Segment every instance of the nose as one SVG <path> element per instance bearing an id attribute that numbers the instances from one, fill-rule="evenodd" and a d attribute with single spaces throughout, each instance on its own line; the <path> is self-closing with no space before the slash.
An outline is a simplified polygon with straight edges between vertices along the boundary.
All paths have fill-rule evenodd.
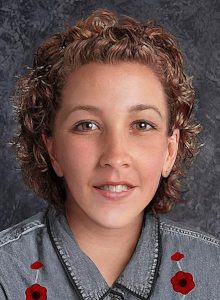
<path id="1" fill-rule="evenodd" d="M 119 133 L 116 137 L 116 135 L 112 136 L 108 135 L 107 140 L 108 141 L 104 141 L 104 148 L 101 153 L 102 153 L 100 159 L 100 164 L 103 168 L 107 165 L 112 167 L 113 168 L 117 169 L 123 166 L 129 167 L 131 164 L 131 157 L 130 153 L 131 149 L 129 148 L 128 144 L 119 132 Z"/>

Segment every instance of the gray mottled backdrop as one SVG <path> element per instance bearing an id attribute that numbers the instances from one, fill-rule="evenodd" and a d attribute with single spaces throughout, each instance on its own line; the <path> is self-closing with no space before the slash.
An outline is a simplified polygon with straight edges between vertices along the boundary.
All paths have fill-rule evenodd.
<path id="1" fill-rule="evenodd" d="M 15 130 L 15 123 L 10 98 L 13 93 L 17 76 L 26 72 L 26 67 L 32 65 L 32 53 L 44 39 L 58 31 L 63 31 L 65 23 L 69 22 L 73 24 L 78 18 L 85 17 L 90 11 L 100 7 L 113 9 L 122 14 L 130 15 L 141 20 L 148 19 L 156 19 L 176 36 L 184 53 L 188 74 L 194 76 L 194 83 L 199 101 L 196 114 L 198 121 L 202 123 L 204 130 L 200 138 L 204 145 L 189 174 L 186 184 L 185 202 L 178 205 L 169 215 L 173 219 L 195 226 L 220 238 L 220 131 L 219 64 L 220 56 L 219 33 L 220 10 L 217 6 L 218 1 L 196 0 L 142 0 L 132 1 L 126 0 L 104 1 L 94 0 L 90 1 L 76 0 L 2 0 L 0 4 L 0 42 L 1 48 L 0 101 L 0 171 L 1 176 L 0 187 L 1 196 L 0 207 L 0 231 L 36 213 L 46 206 L 43 200 L 39 199 L 23 184 L 20 172 L 14 158 L 7 145 Z"/>

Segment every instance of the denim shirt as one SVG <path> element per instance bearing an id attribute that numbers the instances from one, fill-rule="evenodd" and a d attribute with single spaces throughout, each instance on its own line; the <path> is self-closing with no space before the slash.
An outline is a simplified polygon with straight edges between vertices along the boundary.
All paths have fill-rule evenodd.
<path id="1" fill-rule="evenodd" d="M 0 233 L 0 299 L 21 300 L 25 299 L 74 300 L 135 300 L 139 299 L 146 300 L 184 300 L 220 300 L 220 241 L 211 235 L 168 219 L 165 215 L 161 214 L 155 216 L 149 211 L 145 210 L 141 233 L 135 249 L 128 263 L 113 285 L 110 288 L 93 261 L 80 249 L 69 226 L 64 212 L 56 210 L 53 206 L 49 205 L 46 209 L 23 221 L 5 230 Z"/>

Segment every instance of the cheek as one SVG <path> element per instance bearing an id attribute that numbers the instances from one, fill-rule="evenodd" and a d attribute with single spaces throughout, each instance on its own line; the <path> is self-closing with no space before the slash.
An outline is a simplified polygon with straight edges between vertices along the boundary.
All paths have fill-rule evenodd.
<path id="1" fill-rule="evenodd" d="M 64 140 L 63 138 L 63 142 L 60 145 L 58 151 L 59 158 L 58 158 L 61 165 L 65 174 L 68 176 L 69 175 L 73 175 L 77 174 L 76 178 L 79 178 L 83 176 L 89 175 L 88 170 L 93 166 L 95 162 L 93 161 L 95 158 L 95 149 L 94 144 L 84 140 L 79 141 L 72 139 L 67 140 L 69 139 Z M 87 174 L 82 174 L 85 173 Z"/>
<path id="2" fill-rule="evenodd" d="M 159 141 L 161 142 L 151 141 L 153 142 L 145 145 L 145 150 L 140 152 L 138 156 L 139 169 L 141 170 L 142 176 L 146 183 L 146 179 L 149 183 L 149 179 L 150 177 L 152 183 L 155 179 L 157 181 L 161 174 L 165 158 L 166 151 L 166 147 L 164 142 Z"/>
<path id="3" fill-rule="evenodd" d="M 63 169 L 64 173 L 68 176 L 77 174 L 76 178 L 80 178 L 85 180 L 95 168 L 98 160 L 99 159 L 98 155 L 102 152 L 100 148 L 100 140 L 99 142 L 81 137 L 77 138 L 65 138 L 63 136 L 59 144 L 58 151 L 59 161 Z M 143 139 L 140 143 L 140 141 L 131 142 L 129 146 L 130 151 L 125 151 L 125 154 L 131 163 L 131 169 L 136 171 L 141 174 L 142 178 L 147 179 L 152 178 L 152 179 L 161 174 L 162 166 L 164 161 L 165 147 L 165 140 L 160 137 L 155 137 Z"/>
<path id="4" fill-rule="evenodd" d="M 154 178 L 157 178 L 161 173 L 163 165 L 163 160 L 161 156 L 157 157 L 155 156 L 148 159 L 146 157 L 139 161 L 140 169 L 143 176 L 144 177 L 148 179 L 148 182 L 150 177 L 151 181 L 154 181 Z"/>

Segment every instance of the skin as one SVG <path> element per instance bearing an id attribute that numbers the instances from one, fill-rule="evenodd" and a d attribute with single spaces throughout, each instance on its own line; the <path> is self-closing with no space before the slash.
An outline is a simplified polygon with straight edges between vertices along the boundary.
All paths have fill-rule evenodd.
<path id="1" fill-rule="evenodd" d="M 110 287 L 128 262 L 139 239 L 144 212 L 144 208 L 149 204 L 157 190 L 161 176 L 166 177 L 171 170 L 176 158 L 179 139 L 179 130 L 175 129 L 171 137 L 167 137 L 168 111 L 166 98 L 162 85 L 153 71 L 143 64 L 131 62 L 122 62 L 117 65 L 101 64 L 92 62 L 81 67 L 70 75 L 63 90 L 61 107 L 56 116 L 53 137 L 43 136 L 52 164 L 57 176 L 64 176 L 67 189 L 66 214 L 69 225 L 81 250 L 91 258 L 102 274 Z M 100 195 L 93 187 L 104 180 L 118 181 L 123 180 L 131 182 L 136 187 L 131 196 L 120 200 L 109 200 Z M 130 113 L 126 112 L 131 105 L 139 104 L 154 105 L 159 111 L 161 116 L 153 109 Z M 96 114 L 82 110 L 71 112 L 76 105 L 92 105 L 101 109 L 102 113 Z M 77 132 L 73 125 L 82 120 L 90 121 L 89 124 L 79 125 Z M 144 120 L 148 123 L 135 123 L 139 120 Z"/>

